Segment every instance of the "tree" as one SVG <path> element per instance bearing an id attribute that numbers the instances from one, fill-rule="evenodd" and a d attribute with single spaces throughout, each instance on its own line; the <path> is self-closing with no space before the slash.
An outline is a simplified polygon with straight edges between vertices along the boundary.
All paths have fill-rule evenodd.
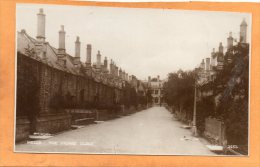
<path id="1" fill-rule="evenodd" d="M 226 126 L 226 133 L 228 144 L 234 145 L 238 145 L 247 146 L 248 130 L 248 105 L 249 73 L 249 44 L 243 44 L 239 43 L 239 44 L 233 47 L 232 50 L 233 51 L 232 62 L 224 62 L 225 65 L 222 71 L 218 73 L 214 85 L 215 95 L 220 94 L 221 96 L 219 105 L 216 108 L 216 117 L 222 119 Z M 244 150 L 247 151 L 247 148 Z"/>
<path id="2" fill-rule="evenodd" d="M 190 71 L 184 72 L 186 71 L 178 70 L 180 71 L 174 73 L 170 73 L 168 76 L 168 80 L 164 85 L 164 97 L 167 104 L 173 107 L 177 110 L 181 112 L 185 112 L 186 118 L 191 120 L 192 116 L 193 101 L 194 95 L 195 72 L 196 71 Z"/>

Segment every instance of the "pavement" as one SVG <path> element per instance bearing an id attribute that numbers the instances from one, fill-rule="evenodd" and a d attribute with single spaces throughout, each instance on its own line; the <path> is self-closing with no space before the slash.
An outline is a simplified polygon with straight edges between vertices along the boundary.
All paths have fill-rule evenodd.
<path id="1" fill-rule="evenodd" d="M 202 139 L 193 137 L 191 131 L 188 129 L 182 128 L 183 124 L 175 119 L 171 113 L 163 107 L 153 107 L 148 109 L 126 116 L 112 120 L 89 125 L 79 129 L 67 131 L 56 135 L 49 139 L 32 141 L 24 143 L 16 144 L 15 149 L 16 152 L 58 153 L 72 153 L 95 154 L 126 154 L 149 155 L 216 155 L 206 147 L 207 143 Z"/>

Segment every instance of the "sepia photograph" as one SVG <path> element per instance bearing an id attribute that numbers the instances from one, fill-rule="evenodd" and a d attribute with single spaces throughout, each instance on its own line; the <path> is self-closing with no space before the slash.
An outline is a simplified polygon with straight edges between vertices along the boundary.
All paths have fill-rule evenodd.
<path id="1" fill-rule="evenodd" d="M 187 10 L 89 6 L 57 5 L 16 3 L 16 17 L 15 84 L 14 153 L 59 153 L 84 154 L 162 155 L 229 156 L 249 156 L 250 123 L 249 90 L 251 51 L 251 13 Z"/>

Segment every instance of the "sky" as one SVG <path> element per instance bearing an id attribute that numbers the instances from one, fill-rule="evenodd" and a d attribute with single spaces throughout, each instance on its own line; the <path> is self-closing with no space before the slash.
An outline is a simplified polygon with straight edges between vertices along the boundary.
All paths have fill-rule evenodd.
<path id="1" fill-rule="evenodd" d="M 156 77 L 159 74 L 161 79 L 167 78 L 168 73 L 178 71 L 179 69 L 188 70 L 193 70 L 201 62 L 203 58 L 210 57 L 213 48 L 218 49 L 219 42 L 223 43 L 225 49 L 229 32 L 232 32 L 234 38 L 239 40 L 240 24 L 244 18 L 248 25 L 248 36 L 247 41 L 251 44 L 251 14 L 247 13 L 223 12 L 198 11 L 163 9 L 120 8 L 106 7 L 55 5 L 29 4 L 17 4 L 16 11 L 16 27 L 18 32 L 24 29 L 31 37 L 36 37 L 37 31 L 37 15 L 39 8 L 43 8 L 46 18 L 46 41 L 50 43 L 54 47 L 58 48 L 58 32 L 63 24 L 66 32 L 66 52 L 72 56 L 75 56 L 75 46 L 76 36 L 80 36 L 81 46 L 81 61 L 85 63 L 86 57 L 86 44 L 92 44 L 92 62 L 96 62 L 96 53 L 100 50 L 103 62 L 105 56 L 109 59 L 113 59 L 117 66 L 121 68 L 130 75 L 135 75 L 138 79 L 147 80 L 148 76 Z"/>

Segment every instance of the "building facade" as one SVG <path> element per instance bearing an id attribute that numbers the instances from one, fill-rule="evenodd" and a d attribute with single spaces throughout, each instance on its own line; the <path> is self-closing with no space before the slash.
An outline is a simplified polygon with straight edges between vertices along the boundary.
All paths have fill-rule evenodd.
<path id="1" fill-rule="evenodd" d="M 240 32 L 239 41 L 235 40 L 233 36 L 232 37 L 232 32 L 229 33 L 229 37 L 227 38 L 227 42 L 226 51 L 224 51 L 224 47 L 221 41 L 219 45 L 218 51 L 215 51 L 215 47 L 211 53 L 211 57 L 206 57 L 208 58 L 203 59 L 199 66 L 200 67 L 196 69 L 198 75 L 197 80 L 197 85 L 200 91 L 197 93 L 199 93 L 199 97 L 209 96 L 213 95 L 213 90 L 209 89 L 209 83 L 214 82 L 218 74 L 223 71 L 224 66 L 226 66 L 234 61 L 237 58 L 233 55 L 237 54 L 238 50 L 237 48 L 239 47 L 247 49 L 249 48 L 249 44 L 247 42 L 247 24 L 245 20 L 244 19 L 241 23 L 240 28 Z M 237 81 L 241 80 L 238 77 Z"/>
<path id="2" fill-rule="evenodd" d="M 198 94 L 197 95 L 197 102 L 204 102 L 213 103 L 213 105 L 208 109 L 209 115 L 205 120 L 205 126 L 204 135 L 217 145 L 221 145 L 225 147 L 229 144 L 233 144 L 240 140 L 236 140 L 237 136 L 232 133 L 233 130 L 231 125 L 241 126 L 240 122 L 246 122 L 243 126 L 247 125 L 248 119 L 248 106 L 233 108 L 235 106 L 241 106 L 248 103 L 249 75 L 249 44 L 247 41 L 247 24 L 244 19 L 240 26 L 240 33 L 239 40 L 235 40 L 235 39 L 230 32 L 227 41 L 227 45 L 224 51 L 224 46 L 220 42 L 218 51 L 213 50 L 211 54 L 211 59 L 209 58 L 203 59 L 198 69 L 197 70 L 198 74 L 196 86 Z M 247 136 L 247 130 L 240 128 L 240 136 Z M 228 119 L 229 120 L 234 119 L 229 123 L 224 121 Z M 236 110 L 236 114 L 231 112 Z M 243 115 L 243 117 L 239 117 L 239 115 Z M 210 102 L 205 100 L 212 100 Z"/>
<path id="3" fill-rule="evenodd" d="M 102 56 L 100 50 L 96 55 L 97 61 L 92 63 L 92 48 L 91 44 L 86 44 L 86 62 L 81 62 L 80 57 L 82 56 L 80 48 L 81 44 L 80 37 L 76 37 L 75 44 L 75 55 L 71 56 L 66 51 L 65 45 L 66 39 L 65 27 L 62 24 L 59 34 L 59 46 L 56 48 L 50 45 L 45 39 L 45 15 L 42 8 L 37 15 L 37 34 L 36 38 L 31 37 L 24 29 L 17 33 L 17 67 L 16 100 L 16 142 L 27 138 L 29 134 L 36 132 L 43 133 L 56 133 L 65 130 L 70 129 L 71 125 L 71 114 L 65 111 L 70 108 L 77 109 L 93 110 L 102 109 L 114 110 L 116 106 L 122 105 L 123 89 L 126 83 L 131 84 L 128 78 L 128 74 L 116 65 L 112 58 L 109 65 L 106 56 L 102 62 Z"/>
<path id="4" fill-rule="evenodd" d="M 164 81 L 162 80 L 160 80 L 160 76 L 159 75 L 155 78 L 151 78 L 149 75 L 148 80 L 148 90 L 149 88 L 151 93 L 152 99 L 152 104 L 155 105 L 162 105 L 160 104 L 164 103 L 163 92 L 163 87 Z"/>

